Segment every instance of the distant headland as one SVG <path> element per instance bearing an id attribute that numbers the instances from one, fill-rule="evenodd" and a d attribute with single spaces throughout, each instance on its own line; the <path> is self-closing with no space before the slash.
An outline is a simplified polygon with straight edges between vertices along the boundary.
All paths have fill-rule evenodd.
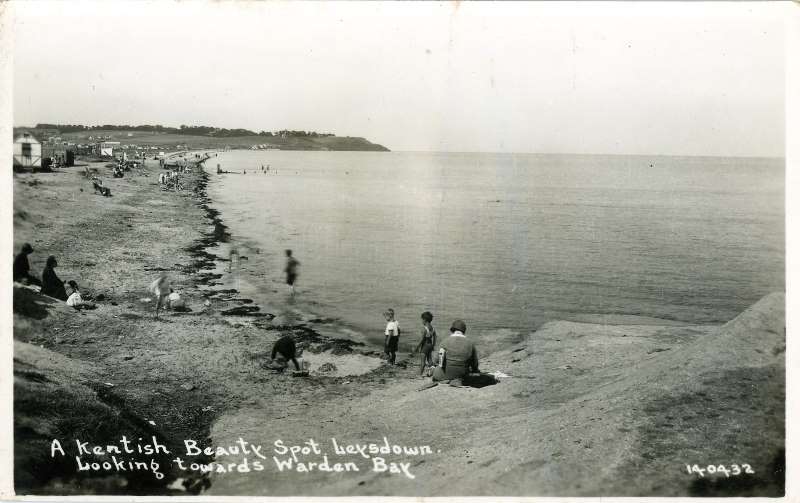
<path id="1" fill-rule="evenodd" d="M 40 123 L 33 127 L 14 127 L 15 137 L 23 132 L 29 132 L 43 143 L 55 143 L 77 147 L 99 141 L 114 141 L 138 147 L 149 147 L 187 149 L 211 148 L 216 149 L 293 150 L 338 151 L 390 151 L 386 147 L 371 142 L 362 137 L 338 136 L 331 133 L 321 133 L 313 131 L 286 130 L 257 132 L 245 129 L 230 129 L 205 126 L 189 126 L 171 127 L 159 125 L 102 125 L 90 126 L 70 124 L 54 124 Z"/>

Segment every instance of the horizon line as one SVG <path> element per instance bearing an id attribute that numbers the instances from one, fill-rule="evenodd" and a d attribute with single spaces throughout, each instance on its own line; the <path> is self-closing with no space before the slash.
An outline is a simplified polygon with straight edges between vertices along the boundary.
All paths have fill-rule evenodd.
<path id="1" fill-rule="evenodd" d="M 779 156 L 771 155 L 737 155 L 729 154 L 725 155 L 719 154 L 680 154 L 658 153 L 614 153 L 594 152 L 590 153 L 572 152 L 506 151 L 470 151 L 448 150 L 398 150 L 390 149 L 390 152 L 403 153 L 437 153 L 460 154 L 497 154 L 518 155 L 522 154 L 527 155 L 553 155 L 596 156 L 659 157 L 717 157 L 760 159 L 786 159 L 785 153 Z"/>

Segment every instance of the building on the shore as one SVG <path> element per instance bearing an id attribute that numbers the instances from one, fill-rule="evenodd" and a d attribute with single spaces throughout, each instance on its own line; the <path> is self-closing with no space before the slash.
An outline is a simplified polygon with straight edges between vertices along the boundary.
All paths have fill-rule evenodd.
<path id="1" fill-rule="evenodd" d="M 120 142 L 114 142 L 105 141 L 97 143 L 97 155 L 103 157 L 107 156 L 108 157 L 113 157 L 113 150 L 116 146 L 120 144 Z"/>
<path id="2" fill-rule="evenodd" d="M 36 169 L 41 167 L 42 153 L 42 147 L 40 142 L 29 133 L 24 133 L 15 140 L 13 148 L 13 165 L 14 169 L 22 169 L 27 168 Z"/>
<path id="3" fill-rule="evenodd" d="M 88 144 L 80 144 L 76 146 L 75 151 L 77 155 L 90 155 L 94 153 L 96 149 L 94 145 Z"/>

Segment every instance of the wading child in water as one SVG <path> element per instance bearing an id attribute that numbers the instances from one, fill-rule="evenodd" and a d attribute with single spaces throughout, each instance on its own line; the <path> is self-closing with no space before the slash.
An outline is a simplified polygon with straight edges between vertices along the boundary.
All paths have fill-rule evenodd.
<path id="1" fill-rule="evenodd" d="M 298 267 L 301 263 L 292 256 L 292 249 L 286 249 L 285 252 L 287 258 L 287 262 L 284 271 L 286 274 L 286 282 L 290 289 L 291 295 L 294 295 L 295 291 L 294 282 L 295 284 L 298 274 Z"/>
<path id="2" fill-rule="evenodd" d="M 433 359 L 432 355 L 436 342 L 436 332 L 431 323 L 433 319 L 433 315 L 427 311 L 422 313 L 421 317 L 423 324 L 422 339 L 414 351 L 421 351 L 421 363 L 420 374 L 423 375 L 425 371 L 426 366 L 431 367 L 433 366 Z"/>
<path id="3" fill-rule="evenodd" d="M 394 365 L 396 357 L 396 352 L 398 348 L 399 336 L 399 328 L 398 323 L 395 319 L 395 314 L 393 309 L 389 308 L 384 314 L 387 322 L 385 333 L 385 351 L 388 356 L 388 362 L 392 365 Z"/>

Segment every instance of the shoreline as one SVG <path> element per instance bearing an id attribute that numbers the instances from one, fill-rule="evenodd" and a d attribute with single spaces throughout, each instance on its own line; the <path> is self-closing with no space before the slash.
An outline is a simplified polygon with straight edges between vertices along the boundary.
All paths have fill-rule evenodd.
<path id="1" fill-rule="evenodd" d="M 264 306 L 252 299 L 239 296 L 242 292 L 234 288 L 224 288 L 224 282 L 217 282 L 213 280 L 224 279 L 225 273 L 212 272 L 224 269 L 223 265 L 231 260 L 211 252 L 222 244 L 229 244 L 233 238 L 221 215 L 221 211 L 213 207 L 213 202 L 206 190 L 212 176 L 206 171 L 202 171 L 198 185 L 199 206 L 205 213 L 205 217 L 213 228 L 213 232 L 207 234 L 187 249 L 197 258 L 195 266 L 199 268 L 197 285 L 209 287 L 202 295 L 209 299 L 218 298 L 221 294 L 223 300 L 234 305 L 222 312 L 239 309 L 243 312 L 238 322 L 250 319 L 254 320 L 253 325 L 265 330 L 274 330 L 293 331 L 300 351 L 308 350 L 318 357 L 325 352 L 335 351 L 332 356 L 352 353 L 371 358 L 381 358 L 380 347 L 369 347 L 367 339 L 363 341 L 323 335 L 315 325 L 329 320 L 316 313 L 303 313 L 313 318 L 296 320 L 292 323 L 281 323 L 268 326 L 264 323 L 257 323 L 262 319 L 266 322 L 277 320 L 283 321 L 279 314 L 263 312 Z M 374 363 L 374 369 L 379 365 Z"/>
<path id="2" fill-rule="evenodd" d="M 220 275 L 210 272 L 226 260 L 207 250 L 229 239 L 227 229 L 205 191 L 209 176 L 204 170 L 191 175 L 191 186 L 180 195 L 147 187 L 156 183 L 154 173 L 146 178 L 134 178 L 132 174 L 122 180 L 128 189 L 136 189 L 134 193 L 124 194 L 115 185 L 111 199 L 89 194 L 78 170 L 68 169 L 55 173 L 15 176 L 16 201 L 20 207 L 15 209 L 15 246 L 30 240 L 37 252 L 31 258 L 33 274 L 38 273 L 47 254 L 54 253 L 62 264 L 57 270 L 63 279 L 77 277 L 84 293 L 89 292 L 97 299 L 104 298 L 96 311 L 79 312 L 46 302 L 37 296 L 17 299 L 15 290 L 15 340 L 23 344 L 33 343 L 44 349 L 64 354 L 76 362 L 97 360 L 113 366 L 118 360 L 134 362 L 140 357 L 126 345 L 128 338 L 135 338 L 142 328 L 128 322 L 126 329 L 131 333 L 119 335 L 121 348 L 99 356 L 95 350 L 85 351 L 99 342 L 89 336 L 80 346 L 59 327 L 66 322 L 70 328 L 78 328 L 103 320 L 113 326 L 122 319 L 129 322 L 144 320 L 150 325 L 168 323 L 168 331 L 191 337 L 195 335 L 200 322 L 213 324 L 215 333 L 244 330 L 257 337 L 268 332 L 270 340 L 290 332 L 312 354 L 359 355 L 370 359 L 380 355 L 358 343 L 327 338 L 304 325 L 272 326 L 268 324 L 273 315 L 263 312 L 248 299 L 238 298 L 238 292 L 219 288 L 216 283 Z M 29 230 L 24 227 L 38 215 L 18 202 L 30 198 L 19 192 L 29 190 L 40 196 L 43 188 L 56 199 L 63 199 L 67 191 L 71 202 L 81 204 L 80 198 L 87 198 L 94 211 L 100 210 L 99 221 L 113 220 L 118 208 L 108 209 L 101 205 L 118 206 L 119 198 L 135 198 L 133 206 L 122 209 L 122 214 L 138 210 L 139 203 L 155 203 L 160 195 L 178 201 L 175 211 L 169 207 L 161 221 L 171 222 L 169 234 L 175 235 L 175 216 L 183 217 L 178 222 L 184 242 L 171 241 L 172 254 L 185 256 L 183 260 L 175 260 L 154 254 L 148 241 L 133 242 L 122 233 L 111 233 L 116 241 L 115 254 L 127 258 L 134 255 L 141 262 L 137 275 L 142 280 L 120 279 L 125 273 L 110 264 L 104 264 L 108 270 L 97 274 L 95 260 L 66 260 L 72 251 L 65 234 L 44 236 L 41 231 L 53 225 L 35 221 Z M 189 409 L 206 409 L 208 413 L 196 414 L 176 432 L 161 432 L 176 445 L 186 436 L 207 438 L 209 429 L 217 413 L 226 409 L 217 403 L 232 401 L 222 391 L 211 406 L 193 407 L 194 398 L 176 397 L 206 386 L 192 384 L 181 387 L 179 377 L 169 379 L 177 390 L 168 394 Z M 150 279 L 163 272 L 169 273 L 193 310 L 189 313 L 167 312 L 160 322 L 152 320 L 152 304 L 140 303 Z M 271 343 L 259 343 L 256 347 L 249 343 L 242 354 L 230 355 L 235 362 L 251 360 L 249 373 L 268 373 L 257 364 L 269 354 Z M 196 492 L 208 486 L 207 476 L 184 480 L 187 487 L 178 488 L 177 492 Z M 93 381 L 90 387 L 100 389 L 104 399 L 113 395 L 112 401 L 125 405 L 129 400 L 116 394 L 120 392 L 116 384 L 108 390 Z M 82 279 L 93 274 L 107 278 L 112 274 L 120 283 L 110 287 Z M 143 409 L 158 409 L 164 406 L 156 401 L 166 399 L 162 396 L 134 397 L 138 400 L 144 398 Z M 202 359 L 196 363 L 217 367 L 219 360 L 202 348 Z M 46 317 L 30 324 L 26 314 L 32 304 Z M 162 484 L 154 484 L 145 494 L 173 494 L 177 490 L 169 490 Z M 125 330 L 92 327 L 96 334 L 122 334 Z M 172 345 L 158 341 L 157 350 L 178 353 Z M 247 308 L 243 316 L 222 314 L 238 307 Z M 123 381 L 137 369 L 126 369 L 119 374 Z M 109 171 L 102 162 L 91 165 L 102 173 Z M 61 177 L 70 177 L 70 187 L 61 186 Z M 77 227 L 84 229 L 97 226 L 77 221 Z M 124 216 L 119 222 L 124 227 L 133 227 Z M 98 251 L 86 248 L 80 254 L 92 255 Z M 28 353 L 28 347 L 14 351 L 21 356 Z M 136 415 L 154 417 L 152 413 L 139 411 Z M 354 370 L 360 371 L 365 362 L 356 363 Z M 50 490 L 43 486 L 38 494 L 47 494 Z M 153 331 L 161 336 L 165 331 L 159 327 Z M 36 209 L 46 214 L 46 205 Z M 31 239 L 32 234 L 48 238 Z M 55 482 L 61 487 L 62 481 L 55 477 Z M 348 379 L 331 375 L 330 379 Z M 116 286 L 122 286 L 124 293 L 119 292 Z M 185 361 L 181 364 L 192 366 L 192 362 Z M 207 340 L 206 345 L 213 346 L 213 341 Z M 147 168 L 154 169 L 151 160 Z M 173 358 L 183 359 L 176 353 Z M 39 359 L 31 355 L 32 362 Z M 69 277 L 62 270 L 69 270 Z M 179 474 L 171 473 L 173 479 Z"/>
<path id="3" fill-rule="evenodd" d="M 782 302 L 772 295 L 724 326 L 651 324 L 614 325 L 608 316 L 580 322 L 552 321 L 512 346 L 481 356 L 481 369 L 506 373 L 498 385 L 477 389 L 442 386 L 425 390 L 416 361 L 399 354 L 402 365 L 377 367 L 355 376 L 316 372 L 303 379 L 268 372 L 261 365 L 278 336 L 291 333 L 304 347 L 311 362 L 339 364 L 352 357 L 376 358 L 375 352 L 362 344 L 324 337 L 305 323 L 276 326 L 260 306 L 221 285 L 215 269 L 227 259 L 212 252 L 231 235 L 206 191 L 211 176 L 204 170 L 193 173 L 192 188 L 178 194 L 159 190 L 150 162 L 151 176 L 113 180 L 112 198 L 91 194 L 78 171 L 68 168 L 57 173 L 15 176 L 15 249 L 26 240 L 33 243 L 32 270 L 38 274 L 47 254 L 58 255 L 62 280 L 76 278 L 100 305 L 96 311 L 80 312 L 15 290 L 15 414 L 17 491 L 26 494 L 132 494 L 181 494 L 298 495 L 326 495 L 443 495 L 474 494 L 534 495 L 695 494 L 691 479 L 672 471 L 674 454 L 654 448 L 668 434 L 694 441 L 674 448 L 686 459 L 739 456 L 765 467 L 781 443 L 783 372 L 781 353 Z M 391 445 L 432 445 L 433 455 L 408 462 L 417 479 L 374 472 L 364 465 L 357 476 L 331 478 L 323 472 L 290 476 L 273 467 L 258 476 L 180 472 L 173 467 L 162 482 L 116 476 L 76 478 L 67 465 L 41 471 L 52 464 L 46 442 L 48 438 L 78 436 L 85 441 L 91 425 L 66 421 L 72 413 L 88 422 L 102 422 L 105 414 L 126 419 L 116 430 L 98 428 L 91 444 L 112 443 L 122 431 L 155 435 L 176 451 L 187 438 L 206 446 L 232 445 L 239 436 L 270 449 L 276 439 L 299 443 L 309 438 L 336 438 L 343 445 L 367 444 L 387 438 Z M 152 302 L 142 302 L 147 284 L 160 272 L 168 272 L 192 311 L 167 313 L 158 321 L 152 318 Z M 703 436 L 709 413 L 735 417 L 741 426 L 772 425 L 754 442 L 742 442 L 736 453 L 725 452 L 724 428 L 711 440 Z M 77 397 L 55 418 L 45 418 L 37 398 Z M 731 376 L 749 380 L 761 393 L 740 395 L 730 388 Z M 623 487 L 613 474 L 642 472 L 648 479 Z M 776 486 L 761 470 L 753 488 L 773 494 Z M 241 306 L 246 316 L 222 314 Z M 207 457 L 204 462 L 226 462 L 225 456 Z M 65 207 L 53 216 L 53 200 Z M 715 347 L 732 334 L 736 342 Z M 714 396 L 718 402 L 708 402 L 697 397 Z M 651 410 L 640 417 L 630 411 Z M 706 452 L 691 451 L 704 444 Z"/>

